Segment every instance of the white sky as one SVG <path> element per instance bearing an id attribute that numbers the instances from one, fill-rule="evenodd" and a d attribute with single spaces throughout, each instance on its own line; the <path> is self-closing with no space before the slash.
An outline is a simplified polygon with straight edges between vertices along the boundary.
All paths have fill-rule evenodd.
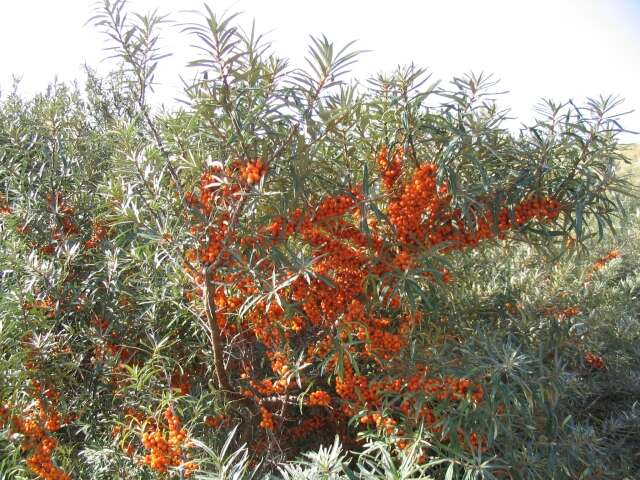
<path id="1" fill-rule="evenodd" d="M 294 64 L 302 65 L 309 34 L 323 33 L 338 45 L 358 39 L 357 48 L 372 50 L 363 56 L 353 71 L 361 78 L 412 61 L 429 69 L 437 79 L 446 80 L 469 71 L 492 73 L 501 80 L 500 87 L 510 92 L 501 101 L 502 106 L 512 108 L 512 115 L 527 121 L 531 118 L 533 106 L 543 97 L 581 102 L 585 97 L 613 93 L 626 98 L 623 110 L 637 110 L 622 122 L 627 129 L 640 131 L 640 0 L 395 0 L 391 2 L 350 0 L 325 0 L 321 3 L 289 0 L 218 0 L 209 4 L 219 13 L 228 8 L 244 12 L 240 22 L 247 26 L 255 18 L 258 31 L 267 33 L 278 54 L 290 58 Z M 0 90 L 10 90 L 12 74 L 22 77 L 20 91 L 28 95 L 44 88 L 56 75 L 63 80 L 79 78 L 83 62 L 103 70 L 109 67 L 104 61 L 104 39 L 93 26 L 85 25 L 95 3 L 91 0 L 0 0 Z M 179 72 L 189 78 L 195 73 L 183 67 L 185 62 L 197 56 L 189 46 L 191 41 L 175 27 L 167 27 L 165 46 L 174 54 L 158 73 L 159 86 L 156 100 L 169 103 L 180 93 Z M 204 11 L 202 0 L 130 0 L 130 10 L 145 12 L 154 8 L 178 21 L 194 20 L 196 15 L 179 12 L 191 9 Z M 625 136 L 626 141 L 640 142 L 640 136 Z"/>

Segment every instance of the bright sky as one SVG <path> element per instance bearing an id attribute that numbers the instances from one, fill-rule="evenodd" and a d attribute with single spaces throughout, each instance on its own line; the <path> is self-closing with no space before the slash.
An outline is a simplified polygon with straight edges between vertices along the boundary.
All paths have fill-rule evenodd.
<path id="1" fill-rule="evenodd" d="M 241 23 L 248 25 L 255 18 L 258 31 L 266 32 L 278 53 L 301 66 L 309 34 L 323 33 L 338 45 L 358 39 L 357 48 L 372 50 L 363 56 L 353 71 L 360 78 L 412 61 L 429 69 L 437 79 L 446 80 L 469 71 L 492 73 L 501 80 L 501 88 L 509 91 L 500 104 L 512 108 L 512 115 L 530 121 L 533 107 L 541 97 L 582 102 L 585 97 L 612 93 L 626 98 L 623 110 L 637 110 L 622 122 L 627 129 L 640 132 L 640 0 L 395 0 L 391 2 L 351 0 L 325 0 L 321 2 L 305 2 L 290 0 L 219 0 L 209 3 L 215 11 L 242 11 Z M 104 39 L 93 26 L 85 25 L 95 3 L 91 0 L 5 0 L 0 3 L 0 90 L 10 90 L 12 74 L 22 77 L 20 90 L 27 95 L 44 88 L 55 75 L 64 81 L 80 77 L 82 63 L 105 70 L 109 63 L 102 62 Z M 156 100 L 170 104 L 180 91 L 179 72 L 189 78 L 194 74 L 183 65 L 196 54 L 188 45 L 193 42 L 176 28 L 168 26 L 165 44 L 174 55 L 158 73 L 159 86 Z M 180 22 L 192 20 L 197 16 L 180 11 L 192 9 L 204 12 L 202 0 L 129 0 L 131 10 L 143 12 L 156 8 Z M 640 142 L 640 136 L 625 136 L 626 141 Z"/>

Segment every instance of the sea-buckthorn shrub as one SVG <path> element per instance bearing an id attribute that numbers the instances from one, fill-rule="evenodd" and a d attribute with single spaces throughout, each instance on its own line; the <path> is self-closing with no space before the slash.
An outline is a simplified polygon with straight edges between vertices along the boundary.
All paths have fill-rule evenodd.
<path id="1" fill-rule="evenodd" d="M 13 94 L 2 100 L 0 115 L 0 244 L 2 248 L 0 366 L 8 374 L 0 387 L 0 446 L 8 472 L 44 478 L 182 478 L 219 473 L 228 462 L 264 475 L 305 452 L 340 444 L 351 452 L 336 468 L 355 462 L 364 477 L 376 458 L 399 464 L 411 458 L 413 474 L 473 471 L 502 479 L 542 476 L 536 457 L 563 456 L 549 475 L 600 475 L 583 457 L 588 447 L 574 451 L 558 440 L 564 428 L 575 442 L 586 437 L 588 422 L 570 409 L 588 405 L 584 394 L 571 401 L 566 375 L 596 381 L 621 372 L 625 363 L 581 331 L 588 288 L 626 255 L 614 245 L 598 253 L 564 291 L 549 277 L 540 281 L 551 290 L 538 297 L 517 282 L 527 266 L 514 267 L 512 257 L 555 268 L 549 257 L 576 255 L 617 221 L 623 209 L 618 196 L 632 187 L 615 173 L 624 156 L 618 152 L 618 102 L 612 98 L 591 99 L 584 105 L 546 103 L 538 121 L 515 134 L 505 128 L 490 76 L 468 74 L 445 85 L 432 81 L 425 71 L 412 65 L 372 79 L 367 85 L 347 82 L 348 68 L 359 54 L 350 44 L 340 50 L 324 37 L 312 37 L 307 70 L 294 68 L 272 51 L 261 35 L 211 11 L 183 30 L 198 47 L 193 80 L 184 91 L 185 106 L 174 112 L 156 112 L 147 101 L 161 57 L 157 32 L 166 19 L 156 13 L 133 17 L 120 0 L 102 4 L 91 21 L 110 38 L 109 47 L 123 64 L 104 80 L 89 70 L 85 92 L 57 84 L 29 101 Z"/>

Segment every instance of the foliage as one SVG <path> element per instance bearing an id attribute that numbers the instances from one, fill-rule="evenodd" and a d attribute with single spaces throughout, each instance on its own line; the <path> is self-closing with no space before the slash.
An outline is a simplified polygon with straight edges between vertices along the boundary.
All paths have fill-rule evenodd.
<path id="1" fill-rule="evenodd" d="M 163 15 L 130 15 L 124 2 L 105 0 L 92 20 L 110 39 L 109 49 L 123 66 L 104 80 L 89 70 L 85 93 L 59 84 L 28 101 L 12 93 L 0 107 L 1 266 L 0 367 L 7 374 L 0 387 L 1 473 L 10 478 L 187 478 L 456 478 L 620 478 L 637 474 L 640 465 L 627 453 L 638 447 L 638 334 L 638 215 L 622 215 L 636 205 L 626 197 L 635 188 L 616 171 L 626 159 L 619 146 L 619 101 L 610 97 L 589 100 L 584 106 L 543 102 L 539 120 L 516 135 L 505 129 L 490 76 L 468 74 L 443 87 L 414 65 L 371 79 L 367 87 L 344 80 L 358 53 L 351 44 L 339 49 L 323 37 L 312 37 L 305 69 L 291 68 L 254 29 L 242 30 L 235 15 L 218 15 L 208 9 L 199 23 L 184 25 L 184 32 L 197 42 L 197 79 L 186 87 L 187 104 L 177 112 L 154 112 L 146 101 L 160 59 L 158 28 L 168 21 Z"/>

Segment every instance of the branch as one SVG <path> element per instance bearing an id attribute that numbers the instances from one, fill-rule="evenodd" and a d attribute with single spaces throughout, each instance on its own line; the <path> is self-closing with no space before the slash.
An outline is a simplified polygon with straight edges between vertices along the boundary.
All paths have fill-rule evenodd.
<path id="1" fill-rule="evenodd" d="M 212 280 L 213 273 L 222 265 L 224 254 L 232 237 L 243 209 L 246 202 L 247 196 L 243 195 L 239 200 L 229 222 L 228 229 L 222 242 L 220 250 L 217 256 L 211 264 L 203 267 L 204 295 L 205 308 L 210 336 L 211 347 L 213 355 L 214 366 L 219 388 L 228 394 L 238 397 L 239 395 L 231 386 L 224 366 L 223 357 L 224 349 L 220 329 L 216 319 L 216 307 L 214 299 L 215 295 L 215 286 Z M 298 128 L 292 128 L 291 132 L 287 138 L 274 153 L 271 159 L 278 156 L 290 142 Z M 267 161 L 267 168 L 270 161 Z"/>
<path id="2" fill-rule="evenodd" d="M 226 394 L 234 392 L 229 382 L 223 362 L 223 349 L 221 334 L 216 317 L 215 294 L 214 285 L 210 278 L 212 271 L 206 265 L 203 269 L 203 276 L 205 285 L 204 292 L 204 299 L 206 315 L 210 332 L 210 342 L 213 355 L 214 368 L 219 388 Z"/>

